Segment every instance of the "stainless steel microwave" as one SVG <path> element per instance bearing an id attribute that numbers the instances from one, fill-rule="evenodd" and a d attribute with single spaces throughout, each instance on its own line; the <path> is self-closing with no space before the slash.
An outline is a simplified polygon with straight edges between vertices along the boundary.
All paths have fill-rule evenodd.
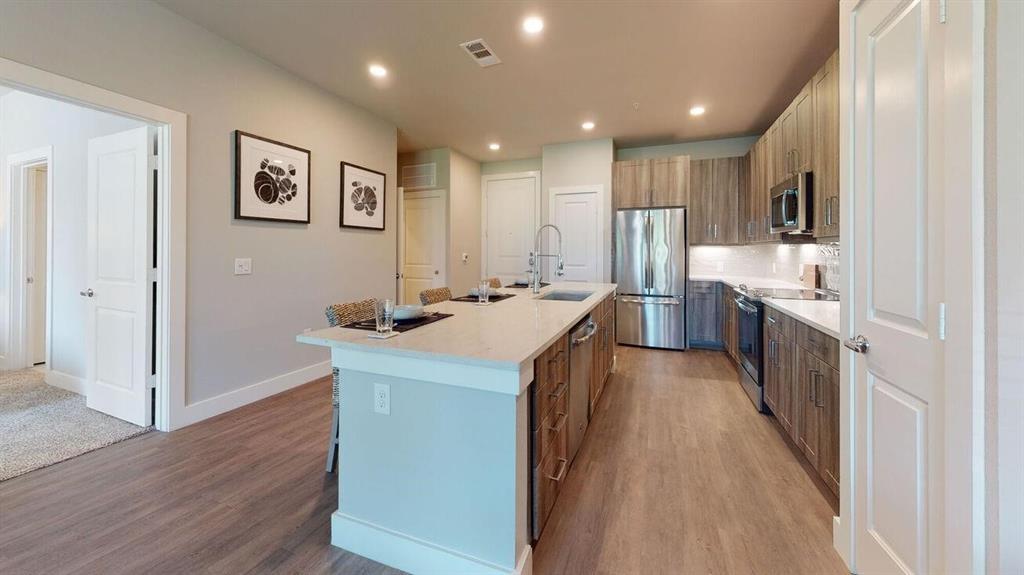
<path id="1" fill-rule="evenodd" d="M 811 172 L 802 172 L 791 177 L 771 189 L 771 204 L 770 233 L 813 234 L 813 199 L 812 194 L 813 176 Z"/>

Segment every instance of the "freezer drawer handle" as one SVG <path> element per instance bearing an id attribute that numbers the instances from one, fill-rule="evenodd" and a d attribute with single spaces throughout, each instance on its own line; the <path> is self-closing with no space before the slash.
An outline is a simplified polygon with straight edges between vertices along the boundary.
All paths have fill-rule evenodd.
<path id="1" fill-rule="evenodd" d="M 677 306 L 681 304 L 677 299 L 654 300 L 645 300 L 638 298 L 626 298 L 620 297 L 619 299 L 622 303 L 635 304 L 662 305 L 668 305 Z"/>

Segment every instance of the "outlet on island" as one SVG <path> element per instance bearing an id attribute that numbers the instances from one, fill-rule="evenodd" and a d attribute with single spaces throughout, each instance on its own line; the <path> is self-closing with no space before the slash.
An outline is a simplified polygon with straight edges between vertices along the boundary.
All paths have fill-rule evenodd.
<path id="1" fill-rule="evenodd" d="M 374 412 L 385 415 L 390 415 L 390 384 L 375 383 L 374 386 Z"/>

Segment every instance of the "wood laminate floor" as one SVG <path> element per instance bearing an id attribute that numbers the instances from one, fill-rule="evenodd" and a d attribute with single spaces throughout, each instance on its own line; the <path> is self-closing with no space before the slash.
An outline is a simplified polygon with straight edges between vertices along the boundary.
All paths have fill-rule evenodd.
<path id="1" fill-rule="evenodd" d="M 534 574 L 543 575 L 570 573 L 788 573 L 828 574 L 846 572 L 831 546 L 831 510 L 770 422 L 755 412 L 737 384 L 735 370 L 722 352 L 665 352 L 619 347 L 618 366 L 534 555 Z M 337 507 L 336 477 L 322 472 L 330 415 L 330 380 L 324 379 L 170 434 L 151 433 L 0 483 L 0 571 L 3 575 L 78 573 L 320 573 L 389 574 L 397 572 L 329 545 L 330 513 Z"/>

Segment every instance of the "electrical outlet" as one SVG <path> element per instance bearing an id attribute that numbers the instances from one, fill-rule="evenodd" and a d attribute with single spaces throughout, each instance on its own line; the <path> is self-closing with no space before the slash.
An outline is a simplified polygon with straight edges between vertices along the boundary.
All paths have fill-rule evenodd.
<path id="1" fill-rule="evenodd" d="M 234 261 L 234 275 L 250 275 L 252 272 L 252 262 L 251 258 L 236 258 Z"/>
<path id="2" fill-rule="evenodd" d="M 385 415 L 390 415 L 390 385 L 379 383 L 374 384 L 374 412 Z"/>

